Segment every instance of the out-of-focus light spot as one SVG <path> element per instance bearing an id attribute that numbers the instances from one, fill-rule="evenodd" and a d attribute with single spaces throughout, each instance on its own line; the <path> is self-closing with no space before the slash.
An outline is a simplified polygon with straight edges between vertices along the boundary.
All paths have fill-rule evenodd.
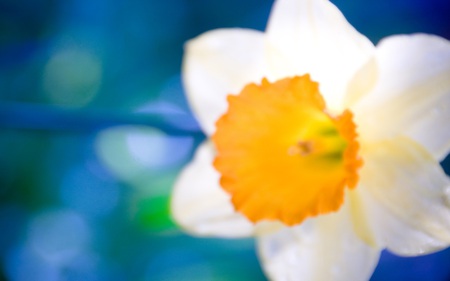
<path id="1" fill-rule="evenodd" d="M 158 101 L 153 101 L 146 104 L 140 107 L 135 111 L 138 113 L 155 113 L 163 115 L 168 115 L 181 116 L 185 117 L 186 116 L 186 112 L 184 111 L 178 106 L 170 102 L 163 100 L 156 100 Z"/>
<path id="2" fill-rule="evenodd" d="M 87 225 L 81 216 L 74 212 L 61 210 L 57 210 L 44 213 L 37 216 L 30 224 L 28 231 L 28 242 L 31 248 L 39 255 L 49 262 L 53 264 L 59 265 L 68 263 L 74 257 L 86 248 L 89 241 L 90 233 Z"/>
<path id="3" fill-rule="evenodd" d="M 168 280 L 166 281 L 175 280 L 215 280 L 212 270 L 212 265 L 204 258 L 194 252 L 177 250 L 171 250 L 159 254 L 152 260 L 150 262 L 147 268 L 146 278 L 143 280 Z"/>
<path id="4" fill-rule="evenodd" d="M 158 99 L 147 104 L 137 109 L 137 112 L 142 113 L 159 113 L 169 123 L 174 126 L 187 130 L 196 131 L 200 131 L 200 128 L 197 122 L 190 112 L 190 109 L 186 99 L 182 84 L 180 75 L 175 75 L 166 80 L 159 93 Z"/>
<path id="5" fill-rule="evenodd" d="M 157 129 L 141 126 L 124 126 L 113 128 L 106 130 L 99 134 L 96 143 L 97 152 L 107 167 L 108 167 L 117 175 L 121 178 L 132 181 L 138 178 L 149 176 L 150 174 L 157 175 L 162 171 L 166 171 L 172 168 L 176 168 L 184 163 L 190 154 L 193 144 L 193 139 L 189 137 L 169 137 Z"/>
<path id="6" fill-rule="evenodd" d="M 20 245 L 11 250 L 6 256 L 5 265 L 4 267 L 6 276 L 8 280 L 17 281 L 59 281 L 60 279 L 59 271 L 57 267 L 47 262 L 31 249 L 24 245 Z"/>
<path id="7" fill-rule="evenodd" d="M 152 169 L 162 169 L 169 168 L 179 163 L 189 155 L 194 140 L 188 137 L 169 137 L 155 130 L 142 130 L 133 130 L 126 135 L 126 142 L 132 157 L 142 164 Z"/>
<path id="8" fill-rule="evenodd" d="M 157 168 L 166 166 L 168 161 L 170 164 L 170 159 L 167 157 L 165 157 L 167 153 L 166 151 L 167 142 L 170 140 L 152 132 L 150 133 L 142 131 L 133 131 L 126 135 L 126 143 L 130 152 L 132 157 L 140 163 L 150 168 Z"/>
<path id="9" fill-rule="evenodd" d="M 117 206 L 119 199 L 119 187 L 112 181 L 102 180 L 82 167 L 78 167 L 68 171 L 63 180 L 60 191 L 61 198 L 65 204 L 88 216 L 100 217 L 108 214 Z"/>
<path id="10" fill-rule="evenodd" d="M 90 102 L 96 95 L 100 87 L 102 72 L 100 60 L 92 54 L 84 50 L 75 48 L 68 48 L 60 51 L 53 55 L 46 65 L 43 78 L 43 89 L 50 101 L 56 104 L 73 107 L 79 107 L 84 106 Z"/>
<path id="11" fill-rule="evenodd" d="M 177 228 L 171 219 L 169 203 L 170 201 L 170 196 L 150 196 L 148 197 L 139 197 L 134 205 L 134 216 L 139 224 L 147 230 L 160 234 L 169 234 Z"/>

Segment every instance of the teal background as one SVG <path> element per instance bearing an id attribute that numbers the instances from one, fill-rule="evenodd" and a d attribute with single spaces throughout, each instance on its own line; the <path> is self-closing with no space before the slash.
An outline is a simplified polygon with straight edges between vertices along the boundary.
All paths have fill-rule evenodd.
<path id="1" fill-rule="evenodd" d="M 109 0 L 0 0 L 0 280 L 26 281 L 39 280 L 265 280 L 256 257 L 253 239 L 232 240 L 196 238 L 185 235 L 172 221 L 168 212 L 168 203 L 173 182 L 180 169 L 189 161 L 195 148 L 204 138 L 188 108 L 180 81 L 180 69 L 185 41 L 208 30 L 224 27 L 243 27 L 264 30 L 272 2 L 264 0 L 235 0 L 221 1 L 201 0 L 129 1 Z M 432 33 L 450 39 L 450 3 L 444 0 L 350 1 L 333 1 L 357 29 L 376 43 L 383 37 L 393 34 L 421 32 Z M 399 258 L 385 251 L 371 280 L 450 280 L 450 249 L 435 254 L 413 258 Z M 450 161 L 448 157 L 442 164 L 449 174 Z"/>

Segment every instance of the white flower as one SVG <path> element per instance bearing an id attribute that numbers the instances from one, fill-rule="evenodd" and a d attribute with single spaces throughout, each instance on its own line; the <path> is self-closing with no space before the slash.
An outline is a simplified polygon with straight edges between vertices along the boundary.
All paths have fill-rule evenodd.
<path id="1" fill-rule="evenodd" d="M 334 5 L 325 0 L 278 0 L 275 4 L 265 33 L 244 29 L 224 29 L 207 32 L 188 43 L 183 68 L 184 81 L 189 101 L 204 131 L 215 142 L 207 141 L 199 147 L 193 161 L 184 169 L 176 183 L 172 200 L 172 212 L 176 221 L 193 235 L 227 237 L 257 236 L 259 257 L 268 278 L 279 280 L 368 280 L 377 263 L 381 250 L 386 248 L 399 255 L 412 256 L 433 252 L 450 245 L 450 180 L 438 164 L 450 151 L 450 42 L 436 36 L 423 34 L 392 36 L 381 41 L 377 47 L 352 27 Z M 359 152 L 351 157 L 355 161 L 361 157 L 365 165 L 354 166 L 351 171 L 360 175 L 355 188 L 351 187 L 347 176 L 342 176 L 346 183 L 344 203 L 325 207 L 312 200 L 313 205 L 299 211 L 293 202 L 304 200 L 291 195 L 286 206 L 274 203 L 257 188 L 247 188 L 240 177 L 241 162 L 232 163 L 230 159 L 250 157 L 243 151 L 229 157 L 229 150 L 242 143 L 248 121 L 238 121 L 241 116 L 247 117 L 243 100 L 247 92 L 274 86 L 284 79 L 310 79 L 319 83 L 320 92 L 326 103 L 326 110 L 316 110 L 319 115 L 301 113 L 319 129 L 331 129 L 339 138 L 331 140 L 314 134 L 311 141 L 302 139 L 286 152 L 300 158 L 314 152 L 316 142 L 326 142 L 327 152 L 338 152 L 340 168 L 344 169 L 343 152 L 347 153 L 352 139 L 344 139 L 342 131 L 336 123 L 339 115 L 348 110 L 353 113 L 358 134 Z M 249 169 L 245 182 L 255 183 L 266 177 L 283 177 L 282 172 L 274 173 Z M 310 165 L 299 166 L 299 171 L 322 170 L 324 180 L 331 177 L 324 163 L 316 169 Z M 249 115 L 259 114 L 269 121 L 267 111 L 249 103 Z M 252 191 L 244 197 L 236 193 L 235 187 Z M 333 189 L 336 194 L 325 198 L 340 200 L 340 192 Z M 289 128 L 302 126 L 289 119 L 287 123 Z M 299 186 L 300 192 L 309 192 L 308 187 Z M 267 128 L 254 127 L 251 134 Z M 238 95 L 227 103 L 228 94 Z M 229 117 L 239 111 L 237 121 Z M 300 211 L 302 218 L 290 220 Z M 278 193 L 273 187 L 263 189 Z M 214 158 L 220 174 L 213 166 Z M 280 109 L 273 114 L 284 115 Z M 291 184 L 289 177 L 282 182 Z"/>

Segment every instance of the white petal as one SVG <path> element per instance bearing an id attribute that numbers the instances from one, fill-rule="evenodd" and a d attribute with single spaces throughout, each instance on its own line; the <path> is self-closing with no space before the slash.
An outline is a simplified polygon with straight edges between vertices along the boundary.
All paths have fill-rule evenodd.
<path id="1" fill-rule="evenodd" d="M 345 206 L 337 213 L 329 215 L 324 215 L 317 218 L 308 220 L 296 227 L 284 229 L 275 234 L 260 237 L 258 241 L 259 253 L 265 271 L 272 280 L 303 280 L 328 281 L 368 280 L 377 264 L 379 256 L 379 250 L 370 247 L 359 239 L 354 232 L 347 207 Z"/>
<path id="2" fill-rule="evenodd" d="M 258 31 L 243 29 L 221 29 L 208 32 L 188 42 L 186 46 L 183 68 L 183 79 L 189 102 L 204 131 L 210 136 L 214 131 L 217 119 L 225 112 L 227 107 L 226 96 L 230 94 L 238 94 L 246 84 L 253 82 L 260 82 L 265 71 L 263 63 L 263 33 Z"/>
<path id="3" fill-rule="evenodd" d="M 346 108 L 352 108 L 367 94 L 373 89 L 376 84 L 378 80 L 378 74 L 379 72 L 377 63 L 375 57 L 373 57 L 361 66 L 352 78 L 348 85 L 347 90 L 343 103 Z"/>
<path id="4" fill-rule="evenodd" d="M 330 2 L 326 0 L 280 0 L 275 3 L 268 25 L 267 32 L 268 43 L 267 52 L 269 65 L 274 74 L 269 78 L 276 79 L 296 75 L 310 73 L 313 80 L 319 81 L 321 91 L 327 102 L 328 107 L 332 109 L 340 109 L 342 101 L 348 82 L 355 72 L 369 57 L 372 53 L 374 48 L 372 43 L 365 37 L 356 31 L 347 21 L 340 11 Z"/>
<path id="5" fill-rule="evenodd" d="M 175 184 L 171 205 L 172 214 L 176 222 L 182 226 L 187 231 L 194 235 L 209 236 L 232 237 L 244 237 L 252 235 L 257 231 L 254 224 L 250 222 L 243 216 L 235 211 L 230 201 L 230 197 L 219 185 L 219 175 L 212 165 L 214 157 L 214 149 L 210 143 L 204 143 L 198 149 L 193 161 L 185 167 Z"/>
<path id="6" fill-rule="evenodd" d="M 375 59 L 378 77 L 374 87 L 368 94 L 364 95 L 360 102 L 355 105 L 354 110 L 361 135 L 366 138 L 372 140 L 392 137 L 400 133 L 409 136 L 427 148 L 437 160 L 442 161 L 450 150 L 450 131 L 448 126 L 450 119 L 450 42 L 436 36 L 421 34 L 407 36 L 394 36 L 383 40 L 377 48 Z"/>
<path id="7" fill-rule="evenodd" d="M 361 179 L 360 186 L 354 191 L 361 201 L 359 205 L 365 207 L 357 212 L 361 212 L 367 223 L 367 232 L 372 232 L 372 238 L 379 246 L 384 247 L 400 255 L 414 255 L 423 254 L 439 250 L 450 245 L 450 181 L 439 165 L 421 146 L 406 138 L 398 138 L 393 140 L 381 142 L 373 146 L 364 153 L 365 164 L 360 173 Z"/>

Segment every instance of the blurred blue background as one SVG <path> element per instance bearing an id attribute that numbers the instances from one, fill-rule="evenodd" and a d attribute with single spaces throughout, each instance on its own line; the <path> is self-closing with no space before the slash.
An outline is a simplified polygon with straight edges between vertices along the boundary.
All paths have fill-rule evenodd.
<path id="1" fill-rule="evenodd" d="M 180 80 L 180 70 L 184 41 L 208 30 L 221 27 L 244 27 L 264 30 L 272 2 L 267 0 L 167 0 L 163 1 L 149 0 L 0 0 L 0 280 L 26 281 L 39 280 L 265 280 L 257 260 L 252 239 L 230 240 L 193 238 L 182 233 L 171 220 L 168 210 L 169 197 L 174 179 L 203 137 L 187 106 Z M 335 0 L 336 4 L 356 28 L 375 42 L 390 34 L 421 32 L 432 33 L 450 39 L 450 4 L 447 0 L 355 1 Z M 450 249 L 432 255 L 415 258 L 400 258 L 384 252 L 372 280 L 450 280 Z M 450 160 L 446 159 L 443 164 L 448 174 Z"/>

